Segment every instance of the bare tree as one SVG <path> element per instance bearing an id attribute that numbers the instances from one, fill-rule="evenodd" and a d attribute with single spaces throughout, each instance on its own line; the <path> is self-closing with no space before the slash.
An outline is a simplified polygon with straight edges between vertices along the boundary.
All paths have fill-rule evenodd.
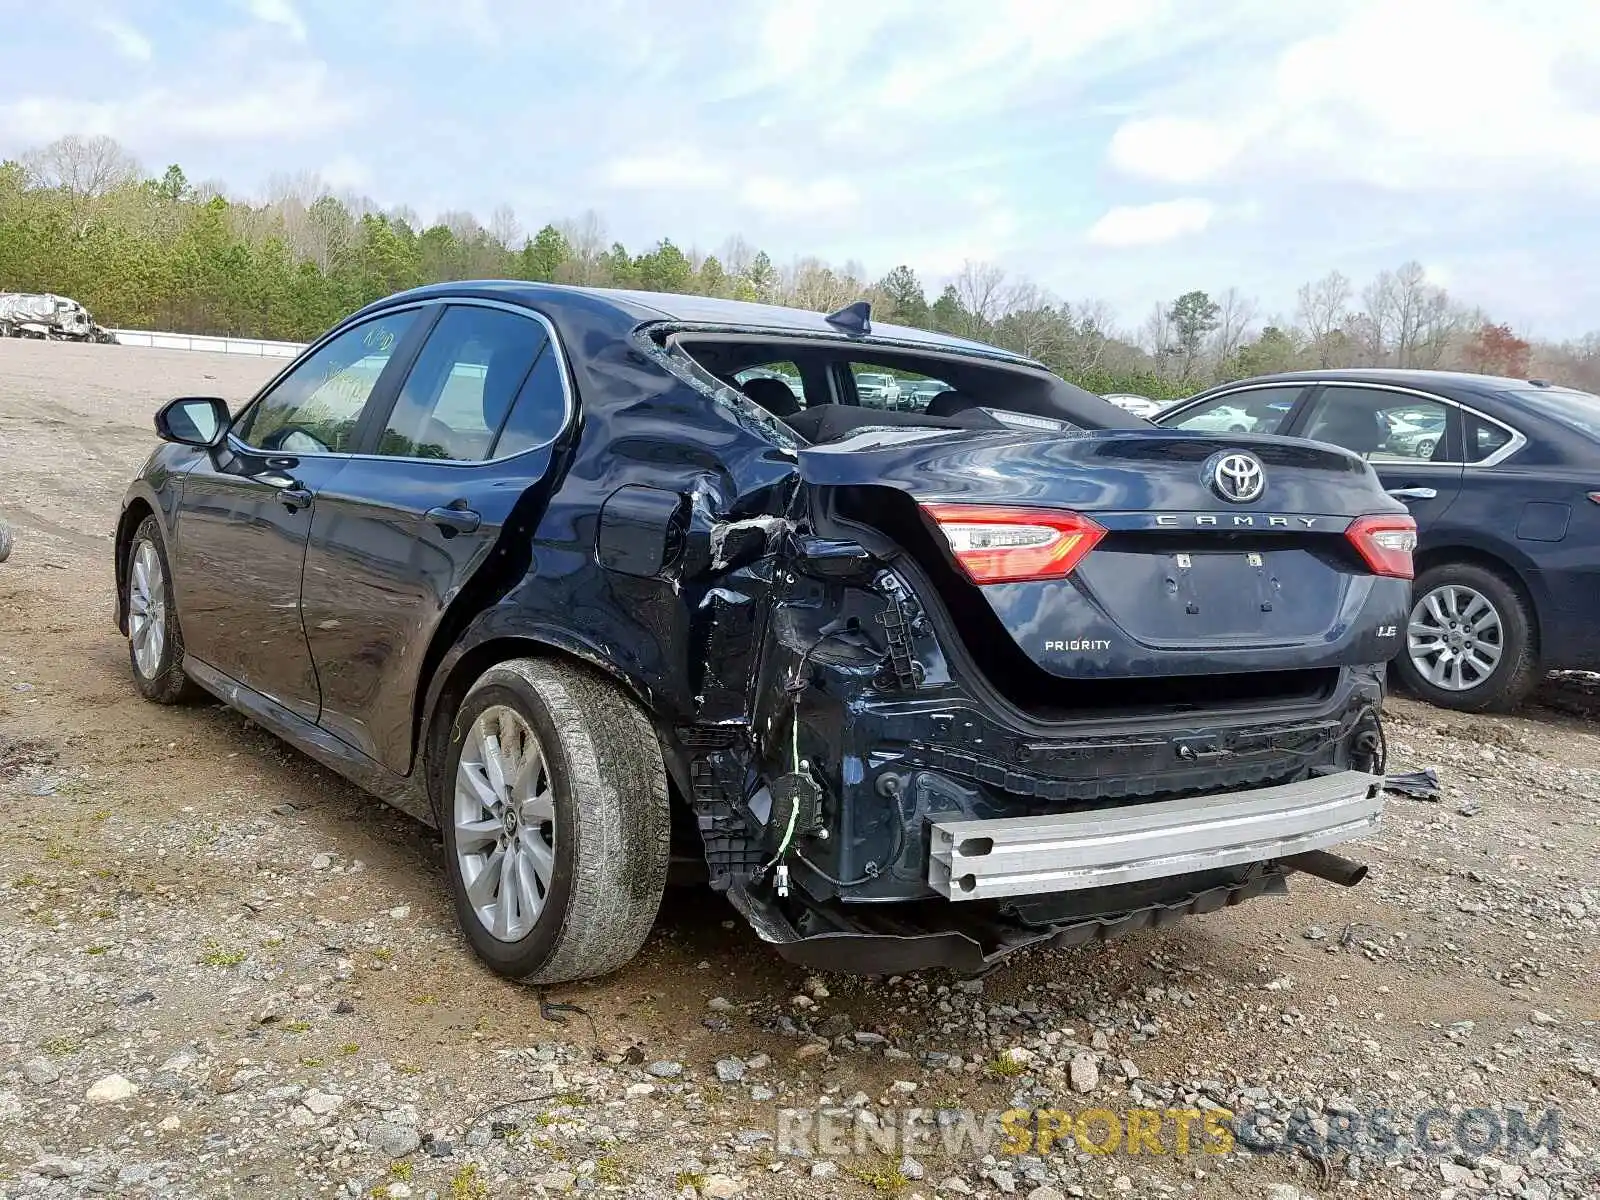
<path id="1" fill-rule="evenodd" d="M 1234 287 L 1229 287 L 1218 299 L 1217 325 L 1211 336 L 1212 350 L 1219 371 L 1225 371 L 1238 352 L 1256 319 L 1258 307 L 1256 300 L 1244 296 Z"/>
<path id="2" fill-rule="evenodd" d="M 1105 300 L 1089 300 L 1073 306 L 1062 305 L 1062 315 L 1070 331 L 1062 352 L 1062 363 L 1065 369 L 1074 374 L 1085 375 L 1100 368 L 1113 341 L 1117 336 L 1111 307 Z"/>
<path id="3" fill-rule="evenodd" d="M 571 278 L 561 280 L 588 286 L 601 282 L 601 258 L 606 249 L 606 226 L 595 210 L 589 209 L 577 218 L 564 220 L 556 226 L 570 248 L 571 262 L 563 265 L 563 275 L 570 272 Z"/>
<path id="4" fill-rule="evenodd" d="M 1451 301 L 1445 288 L 1427 282 L 1422 266 L 1414 262 L 1401 269 L 1400 275 L 1404 282 L 1406 305 L 1404 310 L 1410 322 L 1406 334 L 1406 365 L 1422 368 L 1436 368 L 1448 349 L 1465 327 L 1465 309 Z"/>
<path id="5" fill-rule="evenodd" d="M 38 186 L 61 189 L 75 200 L 93 200 L 140 177 L 140 165 L 112 138 L 102 135 L 90 137 L 69 134 L 26 156 L 23 161 L 24 168 Z"/>
<path id="6" fill-rule="evenodd" d="M 1297 316 L 1307 335 L 1318 366 L 1325 368 L 1332 366 L 1336 347 L 1344 340 L 1342 334 L 1348 317 L 1351 294 L 1351 282 L 1337 270 L 1318 280 L 1302 285 L 1298 292 Z"/>
<path id="7" fill-rule="evenodd" d="M 1392 271 L 1380 271 L 1362 292 L 1363 313 L 1350 323 L 1351 330 L 1360 340 L 1367 365 L 1386 365 L 1393 354 L 1400 324 L 1399 286 Z"/>
<path id="8" fill-rule="evenodd" d="M 329 194 L 330 190 L 319 174 L 311 171 L 300 171 L 294 173 L 276 172 L 269 177 L 266 187 L 266 200 L 269 205 L 276 205 L 292 199 L 307 207 L 321 196 Z"/>
<path id="9" fill-rule="evenodd" d="M 195 201 L 203 205 L 217 198 L 228 200 L 225 181 L 217 179 L 202 179 L 191 186 L 191 196 Z"/>
<path id="10" fill-rule="evenodd" d="M 784 302 L 793 306 L 824 312 L 831 312 L 853 301 L 865 290 L 863 282 L 847 273 L 837 272 L 820 259 L 812 257 L 797 260 L 786 273 L 781 295 Z"/>
<path id="11" fill-rule="evenodd" d="M 489 234 L 492 240 L 500 246 L 509 250 L 519 249 L 523 238 L 523 231 L 512 208 L 503 204 L 496 207 L 491 216 Z"/>
<path id="12" fill-rule="evenodd" d="M 468 211 L 450 210 L 440 214 L 436 223 L 447 228 L 455 239 L 461 243 L 469 243 L 483 233 L 483 228 L 473 213 Z"/>
<path id="13" fill-rule="evenodd" d="M 1137 336 L 1139 345 L 1155 358 L 1159 360 L 1170 353 L 1173 342 L 1173 336 L 1169 311 L 1166 305 L 1158 302 L 1154 306 L 1139 330 Z"/>
<path id="14" fill-rule="evenodd" d="M 953 282 L 962 309 L 973 327 L 964 331 L 968 336 L 977 336 L 1003 314 L 1005 272 L 995 264 L 966 260 Z"/>
<path id="15" fill-rule="evenodd" d="M 717 256 L 727 274 L 731 276 L 743 276 L 748 272 L 756 252 L 741 235 L 733 235 L 724 242 Z"/>
<path id="16" fill-rule="evenodd" d="M 1019 281 L 1006 294 L 1003 302 L 1005 311 L 994 323 L 994 335 L 1000 344 L 1035 359 L 1055 359 L 1061 351 L 1071 330 L 1070 315 L 1058 308 L 1054 299 L 1049 293 L 1030 281 Z"/>

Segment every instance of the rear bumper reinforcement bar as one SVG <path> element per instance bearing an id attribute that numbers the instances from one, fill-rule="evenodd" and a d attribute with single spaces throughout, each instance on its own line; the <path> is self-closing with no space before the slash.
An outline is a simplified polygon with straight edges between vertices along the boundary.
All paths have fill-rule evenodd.
<path id="1" fill-rule="evenodd" d="M 1183 799 L 1141 803 L 1036 817 L 933 822 L 929 868 L 929 885 L 952 901 L 1060 892 L 1147 880 L 1274 859 L 1332 846 L 1364 835 L 1377 827 L 1383 806 L 1382 776 L 1347 770 L 1290 784 Z"/>

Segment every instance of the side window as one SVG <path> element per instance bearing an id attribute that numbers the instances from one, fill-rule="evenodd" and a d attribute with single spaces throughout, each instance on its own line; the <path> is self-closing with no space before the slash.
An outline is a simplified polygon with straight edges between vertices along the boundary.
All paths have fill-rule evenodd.
<path id="1" fill-rule="evenodd" d="M 1299 398 L 1302 388 L 1296 387 L 1244 389 L 1213 398 L 1184 411 L 1173 420 L 1160 422 L 1163 426 L 1195 432 L 1242 433 L 1273 434 L 1279 432 Z"/>
<path id="2" fill-rule="evenodd" d="M 378 317 L 339 334 L 297 365 L 256 404 L 250 408 L 233 430 L 234 436 L 254 448 L 297 454 L 352 451 L 357 423 L 385 367 L 418 314 L 413 310 Z"/>
<path id="3" fill-rule="evenodd" d="M 491 457 L 503 457 L 551 442 L 560 431 L 566 417 L 567 399 L 561 361 L 554 345 L 546 341 L 516 398 L 498 439 L 491 448 Z"/>
<path id="4" fill-rule="evenodd" d="M 1328 386 L 1319 396 L 1302 435 L 1310 439 L 1332 443 L 1359 453 L 1374 462 L 1446 461 L 1448 457 L 1448 429 L 1451 407 L 1440 401 L 1388 391 L 1356 387 Z"/>
<path id="5" fill-rule="evenodd" d="M 933 399 L 942 392 L 955 390 L 942 381 L 901 370 L 890 371 L 870 364 L 851 363 L 850 368 L 854 377 L 859 401 L 862 407 L 895 411 L 925 412 Z"/>
<path id="6" fill-rule="evenodd" d="M 1512 435 L 1505 427 L 1470 414 L 1463 414 L 1466 449 L 1465 460 L 1472 463 L 1481 462 L 1511 443 Z"/>
<path id="7" fill-rule="evenodd" d="M 408 376 L 378 445 L 378 454 L 418 458 L 475 461 L 488 457 L 495 438 L 547 341 L 544 329 L 536 320 L 499 309 L 461 305 L 448 307 L 434 327 Z"/>

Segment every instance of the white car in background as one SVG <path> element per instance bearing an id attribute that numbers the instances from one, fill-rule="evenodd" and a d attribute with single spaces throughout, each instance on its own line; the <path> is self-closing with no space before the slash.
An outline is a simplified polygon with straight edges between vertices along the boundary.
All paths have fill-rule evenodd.
<path id="1" fill-rule="evenodd" d="M 1238 433 L 1252 432 L 1258 426 L 1258 417 L 1242 408 L 1226 405 L 1222 405 L 1207 410 L 1183 421 L 1181 428 L 1191 431 Z"/>
<path id="2" fill-rule="evenodd" d="M 896 377 L 888 373 L 866 372 L 858 372 L 855 377 L 859 400 L 870 407 L 893 409 L 898 408 L 901 395 L 900 383 Z"/>
<path id="3" fill-rule="evenodd" d="M 1163 406 L 1155 400 L 1138 394 L 1120 393 L 1105 394 L 1103 398 L 1133 414 L 1148 419 L 1152 418 Z"/>

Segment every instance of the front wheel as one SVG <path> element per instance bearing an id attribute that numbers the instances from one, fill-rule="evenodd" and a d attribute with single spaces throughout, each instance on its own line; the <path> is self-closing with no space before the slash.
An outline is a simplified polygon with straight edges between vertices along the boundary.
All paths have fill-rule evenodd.
<path id="1" fill-rule="evenodd" d="M 1447 563 L 1427 569 L 1415 582 L 1404 652 L 1394 662 L 1399 681 L 1413 694 L 1440 706 L 1466 711 L 1505 711 L 1521 703 L 1538 681 L 1539 671 L 1533 644 L 1532 617 L 1525 599 L 1500 575 L 1483 567 L 1466 563 Z"/>
<path id="2" fill-rule="evenodd" d="M 137 689 L 145 698 L 161 704 L 176 704 L 198 698 L 200 691 L 188 678 L 183 670 L 184 643 L 170 588 L 171 576 L 157 519 L 151 514 L 140 523 L 130 544 L 126 575 L 126 606 L 130 664 Z"/>
<path id="3" fill-rule="evenodd" d="M 454 902 L 460 924 L 477 954 L 495 971 L 527 983 L 550 984 L 607 974 L 628 962 L 643 945 L 657 913 L 668 873 L 670 829 L 667 784 L 657 735 L 641 710 L 604 678 L 566 663 L 518 658 L 486 670 L 462 701 L 453 721 L 440 813 Z"/>

